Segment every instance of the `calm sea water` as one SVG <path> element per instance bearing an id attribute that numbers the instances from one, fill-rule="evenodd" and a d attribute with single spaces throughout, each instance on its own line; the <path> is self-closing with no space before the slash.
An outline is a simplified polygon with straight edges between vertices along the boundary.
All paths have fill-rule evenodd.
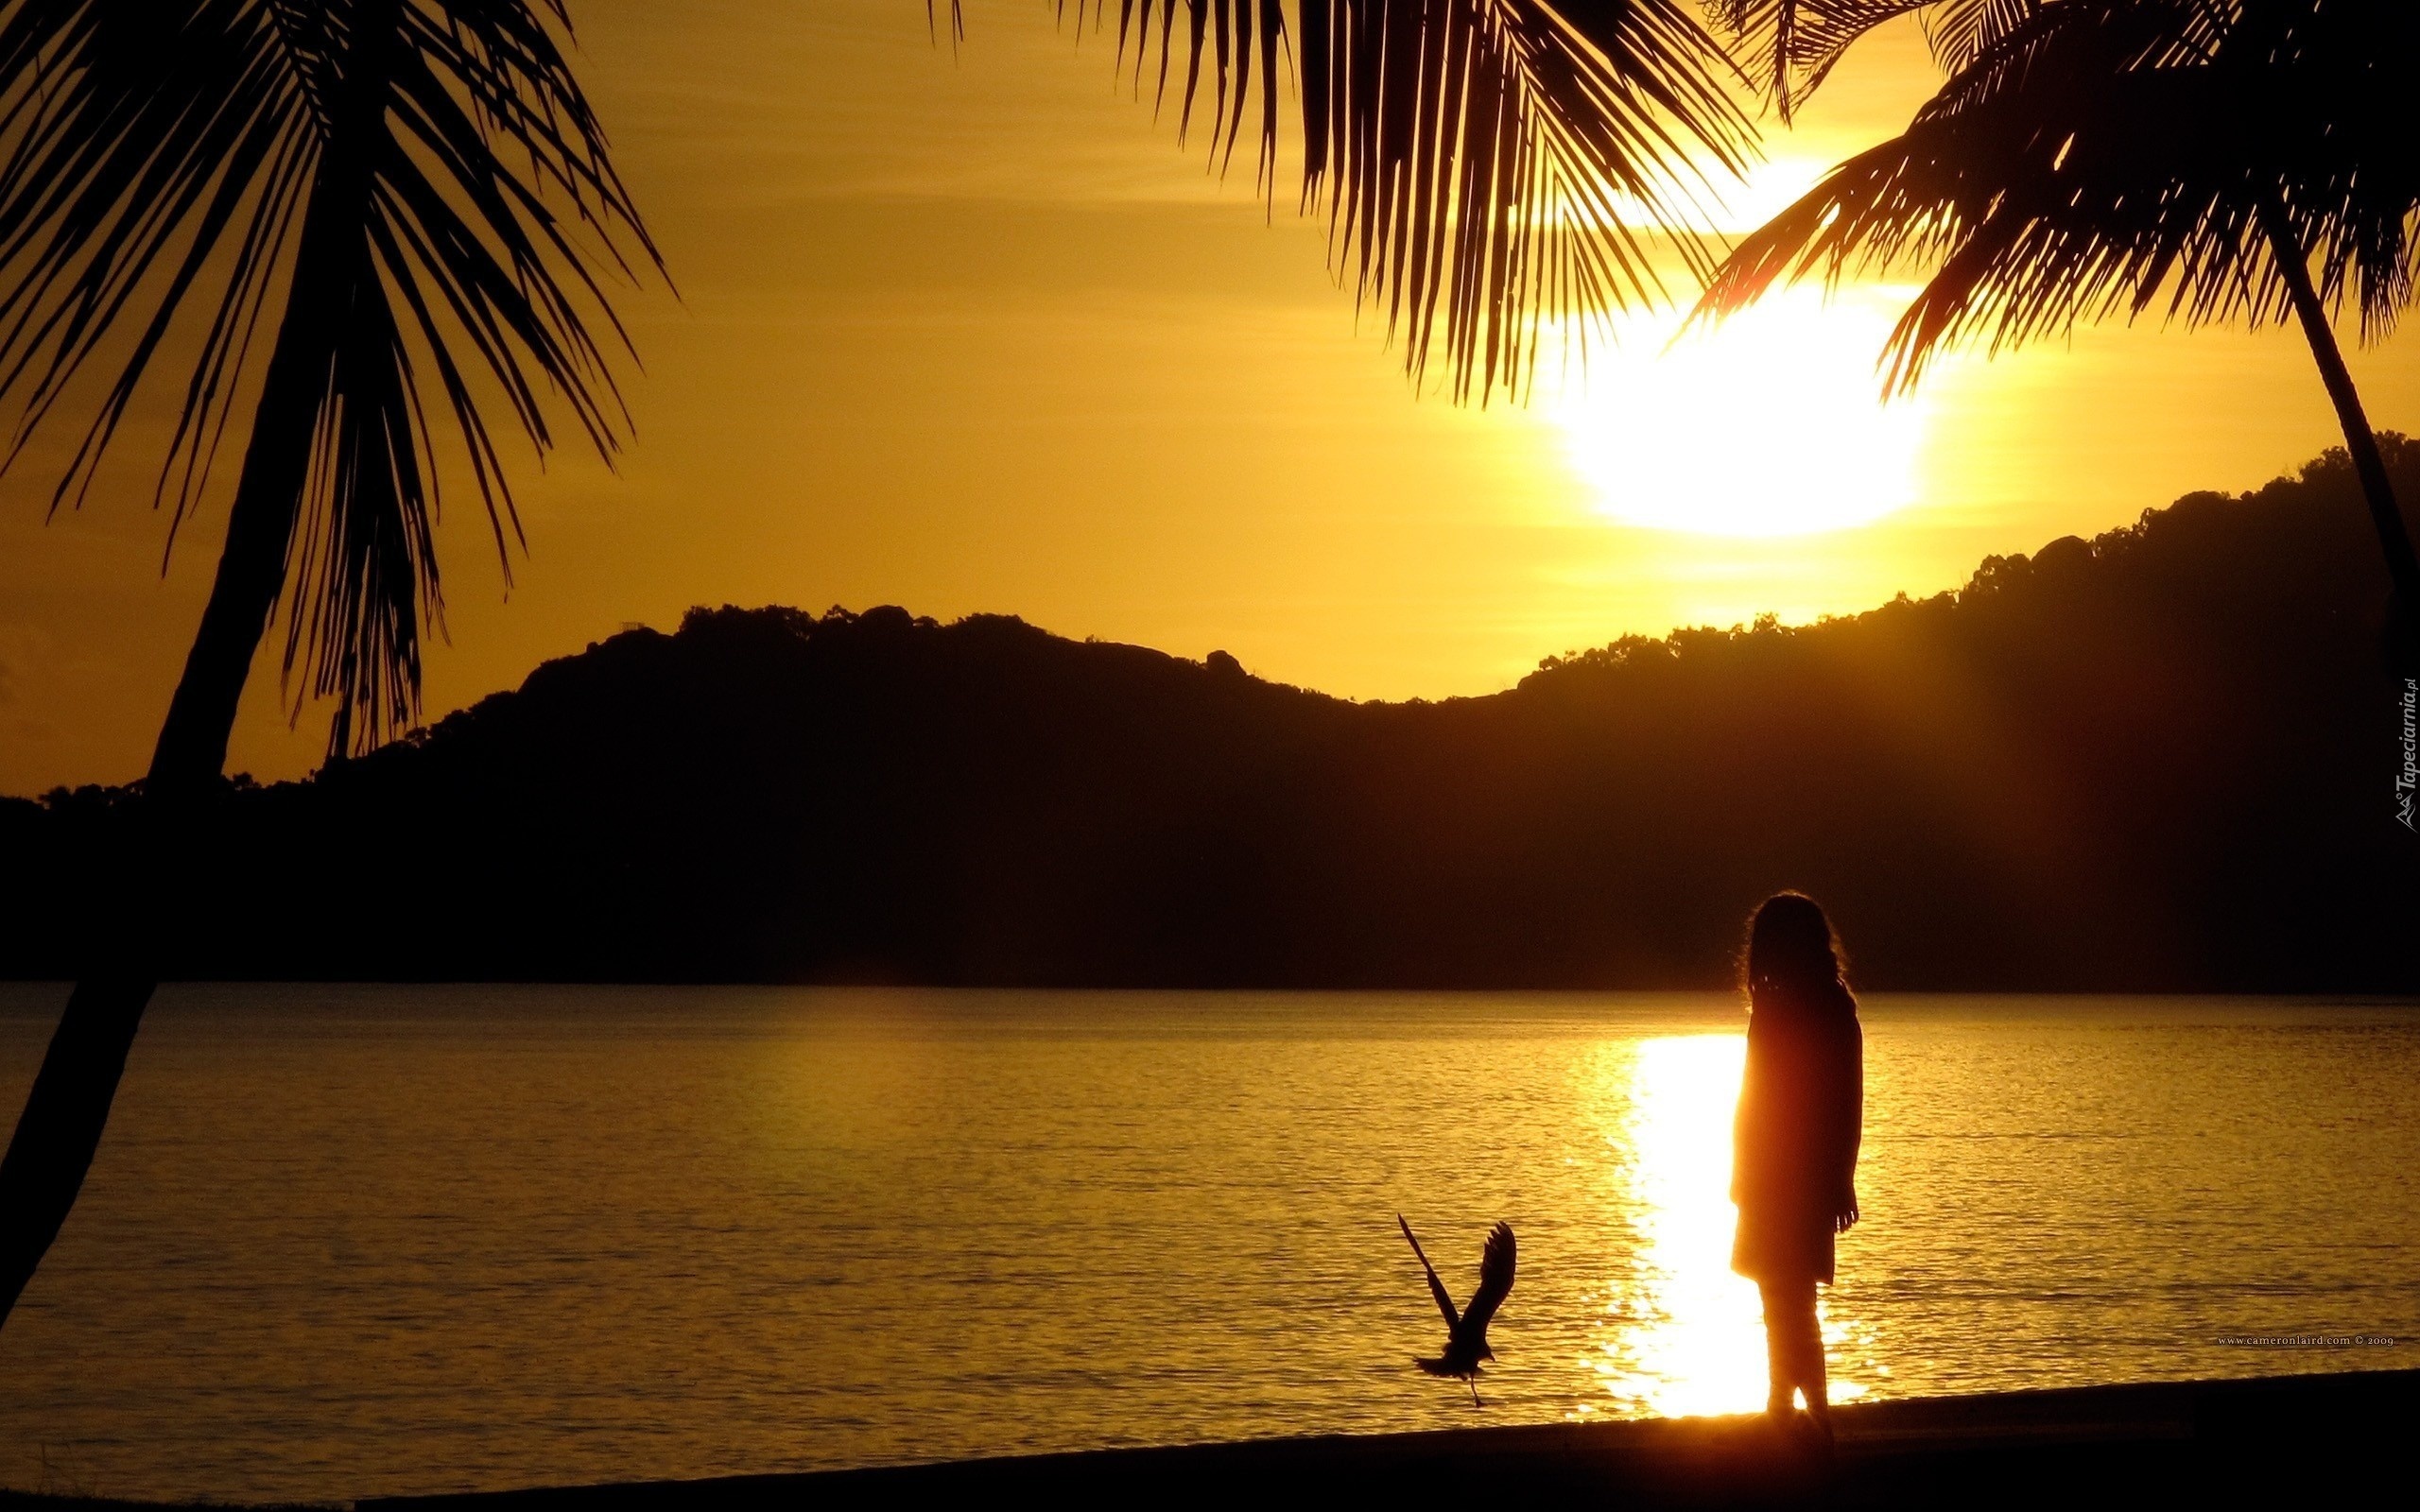
<path id="1" fill-rule="evenodd" d="M 295 1499 L 780 1469 L 1244 1435 L 1753 1409 L 1762 1402 L 1762 1348 L 1754 1288 L 1728 1274 L 1727 1131 L 1742 1046 L 1737 1008 L 1719 997 L 1278 996 L 594 988 L 220 987 L 166 990 L 145 1028 L 83 1203 L 0 1341 L 0 1485 L 125 1494 Z M 2420 1338 L 2420 1010 L 2391 1005 L 2227 1000 L 1897 998 L 1869 997 L 1865 1224 L 1845 1240 L 1825 1324 L 1843 1397 L 2408 1365 Z M 1393 1219 L 1401 1209 L 1460 1292 L 1491 1220 L 1515 1224 L 1522 1263 L 1477 1412 L 1461 1387 L 1409 1368 L 1441 1329 Z M 63 988 L 0 987 L 0 1092 L 17 1107 Z M 2401 1346 L 2248 1348 L 2230 1336 L 2395 1335 Z"/>

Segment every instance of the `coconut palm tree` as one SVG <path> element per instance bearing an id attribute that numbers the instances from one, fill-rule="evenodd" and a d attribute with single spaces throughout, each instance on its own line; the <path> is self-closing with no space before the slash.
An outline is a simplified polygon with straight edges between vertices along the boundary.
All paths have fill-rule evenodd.
<path id="1" fill-rule="evenodd" d="M 1850 159 L 1731 252 L 1700 304 L 1713 318 L 1744 307 L 1778 283 L 1816 274 L 1831 282 L 1914 265 L 1931 273 L 1894 328 L 1885 354 L 1886 390 L 1912 387 L 1936 352 L 1971 340 L 2000 350 L 2109 316 L 2158 315 L 2188 324 L 2299 322 L 2337 413 L 2394 585 L 2403 654 L 2419 656 L 2420 563 L 2330 318 L 2351 303 L 2364 339 L 2386 334 L 2412 299 L 2420 207 L 2420 141 L 2408 113 L 2420 90 L 2420 9 L 2399 0 L 1944 0 L 1924 6 L 1865 0 L 1726 0 L 1721 16 L 1757 59 L 1760 80 L 1782 102 L 1803 97 L 1858 34 L 1891 16 L 1922 11 L 1952 73 L 1903 134 Z"/>
<path id="2" fill-rule="evenodd" d="M 600 339 L 626 348 L 599 280 L 660 266 L 563 51 L 569 22 L 559 0 L 0 0 L 0 391 L 25 404 L 10 462 L 62 407 L 92 398 L 91 416 L 51 495 L 51 508 L 81 500 L 144 379 L 172 362 L 182 399 L 156 488 L 176 529 L 192 522 L 222 438 L 241 410 L 243 449 L 216 579 L 144 783 L 151 819 L 172 827 L 217 787 L 240 696 L 266 628 L 284 612 L 285 667 L 333 702 L 332 753 L 366 747 L 417 710 L 423 633 L 442 622 L 435 538 L 441 452 L 466 467 L 503 552 L 518 536 L 497 429 L 518 430 L 543 452 L 562 417 L 609 456 L 626 423 Z M 5 1318 L 58 1231 L 84 1179 L 154 981 L 153 926 L 174 904 L 138 864 L 112 900 L 118 938 L 75 987 L 0 1167 L 0 1320 Z"/>

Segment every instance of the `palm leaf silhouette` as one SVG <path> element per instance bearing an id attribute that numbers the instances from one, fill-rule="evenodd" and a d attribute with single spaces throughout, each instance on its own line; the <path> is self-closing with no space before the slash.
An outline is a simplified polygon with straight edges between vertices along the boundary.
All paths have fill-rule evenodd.
<path id="1" fill-rule="evenodd" d="M 1772 101 L 1785 123 L 1823 82 L 1854 43 L 1879 26 L 1912 14 L 1919 17 L 1935 58 L 1945 68 L 1959 70 L 2054 0 L 1710 0 L 1709 14 L 1729 37 L 1751 79 Z"/>
<path id="2" fill-rule="evenodd" d="M 1683 0 L 1119 0 L 1118 56 L 1133 89 L 1172 112 L 1181 134 L 1200 133 L 1221 168 L 1250 140 L 1257 184 L 1273 198 L 1289 112 L 1300 148 L 1301 210 L 1326 217 L 1335 269 L 1363 305 L 1380 311 L 1415 380 L 1442 362 L 1456 398 L 1525 391 L 1546 327 L 1559 326 L 1582 349 L 1607 312 L 1667 297 L 1660 262 L 1703 278 L 1714 266 L 1704 205 L 1717 178 L 1741 172 L 1754 151 L 1754 129 L 1724 86 L 1737 71 Z"/>

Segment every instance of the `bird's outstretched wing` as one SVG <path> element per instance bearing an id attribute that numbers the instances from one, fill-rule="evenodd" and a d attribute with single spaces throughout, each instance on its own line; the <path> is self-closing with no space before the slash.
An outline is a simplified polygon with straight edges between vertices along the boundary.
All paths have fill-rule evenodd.
<path id="1" fill-rule="evenodd" d="M 1461 1326 L 1461 1318 L 1450 1297 L 1434 1268 L 1429 1263 L 1403 1215 L 1398 1212 L 1398 1223 L 1424 1268 L 1429 1289 L 1445 1320 L 1449 1332 Z M 1483 1280 L 1482 1293 L 1486 1289 Z"/>
<path id="2" fill-rule="evenodd" d="M 1516 1264 L 1516 1242 L 1509 1224 L 1498 1221 L 1490 1233 L 1483 1249 L 1479 1284 L 1463 1314 L 1464 1326 L 1480 1336 L 1512 1288 Z"/>

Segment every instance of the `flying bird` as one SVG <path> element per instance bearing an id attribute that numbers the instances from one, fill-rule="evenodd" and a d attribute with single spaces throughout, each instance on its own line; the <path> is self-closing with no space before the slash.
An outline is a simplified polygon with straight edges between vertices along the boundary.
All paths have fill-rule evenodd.
<path id="1" fill-rule="evenodd" d="M 1413 1363 L 1429 1375 L 1461 1379 L 1470 1386 L 1475 1405 L 1481 1405 L 1475 1384 L 1482 1362 L 1495 1359 L 1487 1342 L 1487 1329 L 1513 1285 L 1517 1250 L 1513 1232 L 1507 1223 L 1497 1222 L 1485 1242 L 1480 1266 L 1480 1282 L 1466 1307 L 1458 1313 L 1447 1290 L 1401 1213 L 1397 1221 L 1425 1271 L 1428 1287 L 1447 1325 L 1448 1336 L 1443 1352 L 1439 1357 L 1418 1359 Z"/>

